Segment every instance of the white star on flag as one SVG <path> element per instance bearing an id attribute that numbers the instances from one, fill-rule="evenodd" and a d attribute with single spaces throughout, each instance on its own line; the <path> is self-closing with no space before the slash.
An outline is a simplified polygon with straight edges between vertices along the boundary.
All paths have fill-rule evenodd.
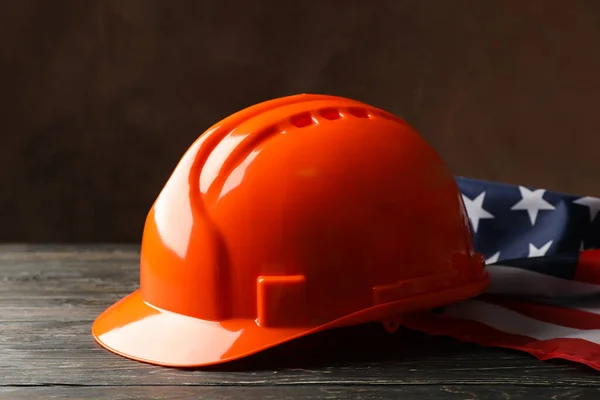
<path id="1" fill-rule="evenodd" d="M 551 239 L 550 241 L 543 245 L 542 247 L 538 248 L 530 242 L 529 246 L 529 257 L 539 257 L 544 256 L 549 249 L 553 241 Z"/>
<path id="2" fill-rule="evenodd" d="M 486 265 L 489 264 L 493 264 L 497 262 L 499 258 L 500 252 L 498 251 L 487 259 L 486 260 Z"/>
<path id="3" fill-rule="evenodd" d="M 465 204 L 466 210 L 473 227 L 474 232 L 476 233 L 478 229 L 479 221 L 482 219 L 490 219 L 495 217 L 483 208 L 483 202 L 485 195 L 485 191 L 478 195 L 475 199 L 471 200 L 463 194 L 462 197 Z"/>
<path id="4" fill-rule="evenodd" d="M 511 208 L 511 210 L 526 210 L 530 218 L 532 225 L 534 225 L 540 210 L 554 210 L 555 207 L 542 198 L 546 190 L 540 189 L 532 191 L 522 186 L 519 186 L 522 199 Z"/>
<path id="5" fill-rule="evenodd" d="M 572 202 L 576 204 L 589 207 L 590 217 L 590 221 L 593 221 L 597 215 L 600 210 L 600 199 L 593 197 L 582 197 Z"/>

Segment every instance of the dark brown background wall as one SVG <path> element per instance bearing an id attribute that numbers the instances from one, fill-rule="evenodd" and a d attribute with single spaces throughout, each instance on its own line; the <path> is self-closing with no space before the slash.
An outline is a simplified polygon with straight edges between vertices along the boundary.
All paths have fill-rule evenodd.
<path id="1" fill-rule="evenodd" d="M 0 148 L 0 241 L 139 241 L 145 213 L 185 149 L 207 126 L 243 107 L 270 98 L 300 92 L 319 92 L 353 97 L 387 109 L 405 118 L 435 146 L 457 174 L 589 195 L 600 195 L 600 1 L 587 1 L 349 0 L 294 1 L 256 0 L 167 1 L 151 0 L 67 1 L 23 0 L 0 2 L 0 99 L 2 144 Z"/>

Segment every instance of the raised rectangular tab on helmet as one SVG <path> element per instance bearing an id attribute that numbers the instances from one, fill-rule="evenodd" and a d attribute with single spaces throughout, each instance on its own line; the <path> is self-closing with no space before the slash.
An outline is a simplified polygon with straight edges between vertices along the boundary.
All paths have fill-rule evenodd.
<path id="1" fill-rule="evenodd" d="M 284 327 L 301 326 L 306 325 L 308 320 L 306 290 L 306 277 L 303 275 L 289 275 L 285 276 L 259 276 L 257 283 L 257 322 L 262 327 Z"/>

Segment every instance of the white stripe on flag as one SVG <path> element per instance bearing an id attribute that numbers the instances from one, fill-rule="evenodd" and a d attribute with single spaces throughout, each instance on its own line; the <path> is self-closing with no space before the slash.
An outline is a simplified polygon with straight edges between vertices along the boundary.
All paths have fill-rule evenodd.
<path id="1" fill-rule="evenodd" d="M 560 326 L 542 321 L 536 320 L 500 306 L 476 300 L 468 300 L 446 308 L 443 315 L 475 321 L 506 333 L 530 337 L 539 340 L 546 340 L 564 338 L 571 338 L 582 339 L 596 344 L 600 344 L 600 330 L 583 330 Z"/>
<path id="2" fill-rule="evenodd" d="M 490 277 L 490 285 L 485 293 L 492 294 L 499 294 L 529 296 L 568 297 L 577 296 L 587 296 L 595 294 L 600 294 L 600 285 L 564 279 L 520 268 L 500 265 L 490 265 L 485 268 L 489 271 Z"/>

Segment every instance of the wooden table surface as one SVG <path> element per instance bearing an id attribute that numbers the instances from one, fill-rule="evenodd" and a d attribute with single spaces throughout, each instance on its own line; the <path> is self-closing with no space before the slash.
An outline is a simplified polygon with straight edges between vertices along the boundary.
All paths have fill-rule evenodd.
<path id="1" fill-rule="evenodd" d="M 487 349 L 459 343 L 451 339 L 430 337 L 416 332 L 400 331 L 393 335 L 387 334 L 376 324 L 337 330 L 314 335 L 237 362 L 199 370 L 180 370 L 143 364 L 122 358 L 100 348 L 90 334 L 91 323 L 100 312 L 138 286 L 138 246 L 17 246 L 0 246 L 0 399 L 71 398 L 100 398 L 151 399 L 165 398 L 226 399 L 438 399 L 600 399 L 600 374 L 586 367 L 559 361 L 539 361 L 529 355 L 501 349 Z"/>

